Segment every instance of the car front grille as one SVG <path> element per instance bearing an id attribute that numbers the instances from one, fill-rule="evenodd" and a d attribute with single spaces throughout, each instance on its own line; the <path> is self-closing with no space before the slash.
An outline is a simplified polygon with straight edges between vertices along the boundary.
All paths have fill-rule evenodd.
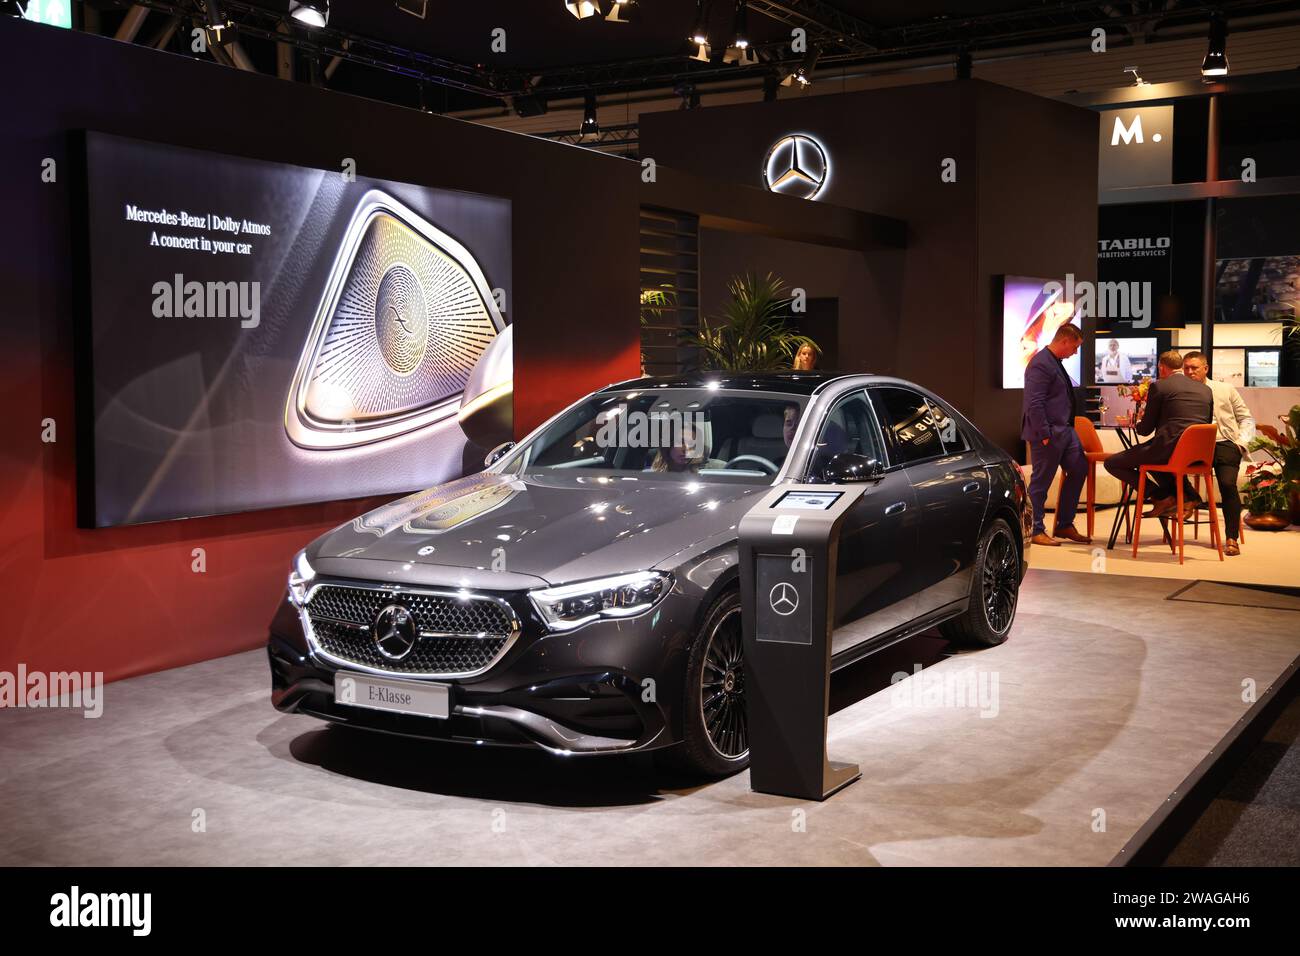
<path id="1" fill-rule="evenodd" d="M 317 647 L 331 658 L 370 669 L 399 674 L 456 677 L 470 676 L 487 670 L 503 655 L 517 635 L 517 621 L 506 603 L 485 596 L 326 584 L 316 587 L 305 607 Z M 398 661 L 382 655 L 376 645 L 373 626 L 382 609 L 397 604 L 409 610 L 420 635 L 410 653 Z"/>

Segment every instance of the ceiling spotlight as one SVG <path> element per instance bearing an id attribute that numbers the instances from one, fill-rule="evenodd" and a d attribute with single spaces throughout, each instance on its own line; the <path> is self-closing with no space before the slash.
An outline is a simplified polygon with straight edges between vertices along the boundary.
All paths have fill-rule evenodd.
<path id="1" fill-rule="evenodd" d="M 609 13 L 605 17 L 606 22 L 619 23 L 627 23 L 640 22 L 640 12 L 639 5 L 633 0 L 614 0 Z"/>
<path id="2" fill-rule="evenodd" d="M 566 0 L 565 5 L 567 10 L 576 18 L 580 20 L 589 18 L 600 14 L 602 9 L 598 0 Z"/>
<path id="3" fill-rule="evenodd" d="M 1146 81 L 1140 76 L 1138 66 L 1129 66 L 1124 68 L 1124 72 L 1132 74 L 1135 86 L 1139 86 L 1148 85 Z"/>
<path id="4" fill-rule="evenodd" d="M 1207 53 L 1201 65 L 1201 72 L 1203 76 L 1226 76 L 1230 70 L 1226 53 L 1227 25 L 1225 18 L 1217 14 L 1210 20 L 1209 44 Z"/>
<path id="5" fill-rule="evenodd" d="M 723 64 L 734 64 L 743 67 L 757 65 L 759 61 L 754 48 L 739 48 L 732 46 L 725 51 L 723 58 Z"/>
<path id="6" fill-rule="evenodd" d="M 747 23 L 747 7 L 746 0 L 737 0 L 733 28 L 732 48 L 743 50 L 747 49 L 750 44 Z"/>
<path id="7" fill-rule="evenodd" d="M 585 98 L 584 115 L 579 133 L 583 135 L 599 133 L 599 127 L 597 117 L 597 102 L 594 94 L 588 94 Z"/>
<path id="8" fill-rule="evenodd" d="M 205 0 L 206 13 L 205 26 L 215 37 L 217 42 L 221 42 L 222 31 L 230 24 L 227 18 L 223 16 L 218 0 Z"/>
<path id="9" fill-rule="evenodd" d="M 695 53 L 690 56 L 690 59 L 702 62 L 709 62 L 711 53 L 710 49 L 707 43 L 700 43 Z"/>
<path id="10" fill-rule="evenodd" d="M 793 80 L 805 88 L 811 84 L 813 75 L 820 52 L 819 46 L 812 46 L 808 51 L 802 63 L 796 69 L 792 75 Z"/>
<path id="11" fill-rule="evenodd" d="M 701 47 L 708 45 L 708 21 L 706 4 L 705 0 L 697 0 L 697 12 L 694 26 L 688 38 L 694 44 Z"/>
<path id="12" fill-rule="evenodd" d="M 329 0 L 290 0 L 289 11 L 291 18 L 306 26 L 316 28 L 322 28 L 327 25 L 329 18 Z"/>
<path id="13" fill-rule="evenodd" d="M 963 80 L 971 79 L 973 62 L 969 50 L 962 48 L 958 53 L 955 65 L 955 73 L 956 79 Z"/>

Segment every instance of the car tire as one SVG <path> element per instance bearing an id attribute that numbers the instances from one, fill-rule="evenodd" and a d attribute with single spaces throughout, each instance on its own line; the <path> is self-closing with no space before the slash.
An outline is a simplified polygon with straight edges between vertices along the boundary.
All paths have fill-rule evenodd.
<path id="1" fill-rule="evenodd" d="M 739 591 L 733 588 L 721 595 L 709 609 L 689 652 L 682 701 L 683 740 L 673 748 L 660 752 L 660 759 L 667 768 L 694 776 L 722 777 L 744 770 L 749 763 L 747 714 L 745 708 L 741 606 Z"/>
<path id="2" fill-rule="evenodd" d="M 1006 521 L 1000 518 L 993 521 L 980 538 L 972 575 L 969 606 L 963 614 L 941 625 L 940 632 L 953 643 L 983 647 L 998 646 L 1007 639 L 1016 614 L 1021 576 L 1020 554 L 1012 530 Z"/>

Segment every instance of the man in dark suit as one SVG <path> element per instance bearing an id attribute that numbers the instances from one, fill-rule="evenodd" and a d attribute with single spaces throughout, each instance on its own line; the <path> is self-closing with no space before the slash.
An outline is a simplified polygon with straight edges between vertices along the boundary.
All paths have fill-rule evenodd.
<path id="1" fill-rule="evenodd" d="M 1141 465 L 1167 463 L 1185 429 L 1191 425 L 1211 423 L 1214 413 L 1213 392 L 1208 386 L 1182 374 L 1183 358 L 1177 351 L 1171 350 L 1161 354 L 1158 361 L 1159 379 L 1151 385 L 1144 412 L 1135 427 L 1139 436 L 1154 436 L 1149 440 L 1113 455 L 1105 461 L 1105 468 L 1118 479 L 1136 489 Z M 1167 473 L 1149 472 L 1146 485 L 1148 501 L 1155 502 L 1150 516 L 1162 517 L 1176 507 L 1176 487 Z M 1184 489 L 1185 508 L 1189 513 L 1199 499 L 1188 484 Z"/>
<path id="2" fill-rule="evenodd" d="M 1059 547 L 1059 538 L 1087 544 L 1092 540 L 1074 529 L 1073 523 L 1088 466 L 1085 453 L 1074 427 L 1074 420 L 1078 411 L 1073 384 L 1061 361 L 1075 354 L 1082 343 L 1082 334 L 1077 326 L 1068 323 L 1059 327 L 1051 343 L 1033 356 L 1026 367 L 1021 436 L 1032 448 L 1032 473 L 1029 495 L 1033 511 L 1033 544 Z M 1047 492 L 1059 466 L 1064 471 L 1057 502 L 1054 536 L 1049 536 L 1045 531 L 1044 514 Z"/>

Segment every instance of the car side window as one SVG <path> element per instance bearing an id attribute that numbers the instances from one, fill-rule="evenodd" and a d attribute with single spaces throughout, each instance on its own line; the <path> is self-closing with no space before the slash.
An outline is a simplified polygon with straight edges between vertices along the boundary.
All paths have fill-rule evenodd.
<path id="1" fill-rule="evenodd" d="M 856 454 L 885 463 L 886 457 L 882 440 L 864 391 L 858 390 L 838 399 L 828 412 L 821 426 L 808 471 L 810 476 L 818 476 L 835 455 L 845 453 Z"/>
<path id="2" fill-rule="evenodd" d="M 891 441 L 893 456 L 897 463 L 905 465 L 941 456 L 944 450 L 929 404 L 922 395 L 910 389 L 894 386 L 882 386 L 869 389 L 871 400 Z"/>
<path id="3" fill-rule="evenodd" d="M 931 415 L 945 453 L 950 455 L 963 453 L 970 450 L 970 446 L 961 428 L 955 419 L 937 402 L 930 400 L 928 404 L 931 410 Z"/>

